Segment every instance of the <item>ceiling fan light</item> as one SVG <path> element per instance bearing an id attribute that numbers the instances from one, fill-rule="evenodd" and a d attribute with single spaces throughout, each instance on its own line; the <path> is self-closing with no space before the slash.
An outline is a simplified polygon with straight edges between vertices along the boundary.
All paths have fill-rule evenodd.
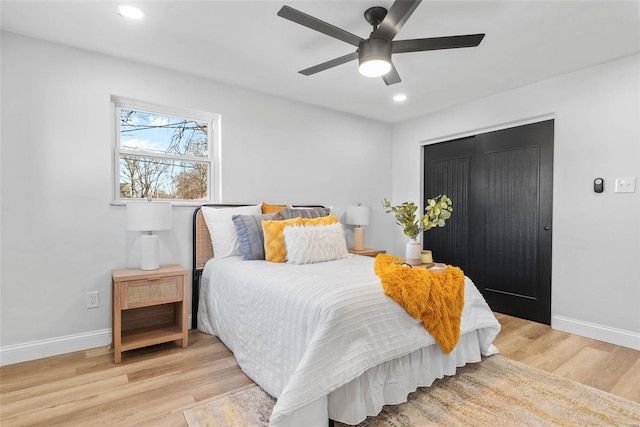
<path id="1" fill-rule="evenodd" d="M 359 72 L 363 75 L 369 77 L 379 77 L 388 73 L 391 69 L 391 41 L 380 39 L 370 39 L 362 42 L 358 48 Z"/>
<path id="2" fill-rule="evenodd" d="M 380 77 L 388 73 L 391 69 L 391 64 L 387 60 L 383 59 L 372 59 L 364 62 L 359 65 L 359 72 L 363 75 L 369 77 Z"/>

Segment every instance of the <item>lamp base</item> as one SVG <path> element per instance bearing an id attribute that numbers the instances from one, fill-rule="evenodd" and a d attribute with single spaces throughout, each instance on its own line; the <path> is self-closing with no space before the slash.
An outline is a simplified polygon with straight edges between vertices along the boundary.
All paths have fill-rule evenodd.
<path id="1" fill-rule="evenodd" d="M 155 270 L 159 268 L 159 239 L 157 235 L 143 235 L 141 238 L 141 270 Z"/>
<path id="2" fill-rule="evenodd" d="M 364 250 L 365 248 L 365 233 L 364 228 L 360 227 L 355 227 L 354 230 L 354 236 L 353 249 L 359 251 Z"/>

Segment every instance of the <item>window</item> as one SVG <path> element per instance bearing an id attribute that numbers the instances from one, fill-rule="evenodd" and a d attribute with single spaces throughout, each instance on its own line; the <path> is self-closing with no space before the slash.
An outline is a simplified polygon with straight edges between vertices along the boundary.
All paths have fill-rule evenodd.
<path id="1" fill-rule="evenodd" d="M 217 151 L 219 144 L 219 115 L 159 106 L 118 98 L 112 98 L 115 125 L 114 186 L 114 198 L 115 202 L 136 199 L 165 199 L 185 201 L 211 201 L 217 199 L 214 189 L 219 180 L 214 178 L 219 170 Z"/>

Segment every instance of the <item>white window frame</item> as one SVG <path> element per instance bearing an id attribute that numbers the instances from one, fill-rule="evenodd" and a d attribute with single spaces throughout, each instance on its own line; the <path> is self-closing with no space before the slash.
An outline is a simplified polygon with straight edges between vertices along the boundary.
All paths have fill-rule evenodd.
<path id="1" fill-rule="evenodd" d="M 221 115 L 189 109 L 166 106 L 112 95 L 111 101 L 114 135 L 113 139 L 112 176 L 113 180 L 112 193 L 112 204 L 123 205 L 134 199 L 120 198 L 120 156 L 129 154 L 137 157 L 141 156 L 152 158 L 172 160 L 184 160 L 207 164 L 208 173 L 207 180 L 207 195 L 206 200 L 172 199 L 163 199 L 171 202 L 175 205 L 198 206 L 207 203 L 220 203 L 221 191 L 220 140 Z M 121 110 L 126 109 L 148 113 L 204 122 L 208 124 L 208 157 L 184 156 L 169 154 L 163 154 L 141 150 L 128 150 L 122 148 L 120 139 L 121 133 L 120 124 Z"/>

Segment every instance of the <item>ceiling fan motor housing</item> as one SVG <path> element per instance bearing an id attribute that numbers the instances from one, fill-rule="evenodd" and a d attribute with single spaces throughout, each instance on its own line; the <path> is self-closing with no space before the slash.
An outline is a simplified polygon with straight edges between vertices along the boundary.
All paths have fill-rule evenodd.
<path id="1" fill-rule="evenodd" d="M 387 40 L 374 38 L 362 41 L 358 47 L 358 57 L 360 66 L 364 62 L 375 60 L 381 60 L 389 62 L 391 61 L 392 45 L 391 41 Z"/>

